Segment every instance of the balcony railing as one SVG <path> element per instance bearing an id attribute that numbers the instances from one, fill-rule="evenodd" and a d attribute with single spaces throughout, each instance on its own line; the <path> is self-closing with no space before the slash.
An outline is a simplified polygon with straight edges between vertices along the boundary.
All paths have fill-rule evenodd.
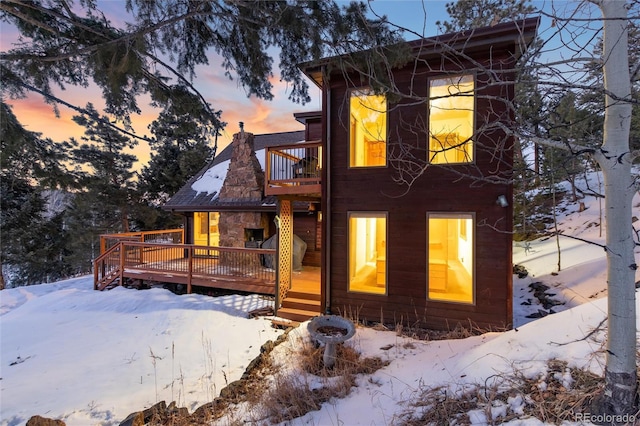
<path id="1" fill-rule="evenodd" d="M 319 196 L 321 192 L 322 152 L 322 144 L 318 141 L 266 148 L 265 191 L 265 195 L 284 195 L 293 194 Z"/>

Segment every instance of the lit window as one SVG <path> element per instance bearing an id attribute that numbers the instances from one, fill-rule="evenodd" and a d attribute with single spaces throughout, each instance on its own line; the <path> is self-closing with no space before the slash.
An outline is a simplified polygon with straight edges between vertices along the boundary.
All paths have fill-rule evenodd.
<path id="1" fill-rule="evenodd" d="M 473 161 L 473 143 L 472 138 L 474 131 L 474 79 L 472 75 L 430 79 L 429 84 L 429 133 L 430 137 L 429 150 L 429 162 L 436 164 L 468 163 Z"/>
<path id="2" fill-rule="evenodd" d="M 427 254 L 428 266 L 428 293 L 429 299 L 465 303 L 474 303 L 474 251 L 473 236 L 474 222 L 472 214 L 428 214 L 428 250 Z"/>
<path id="3" fill-rule="evenodd" d="M 386 224 L 387 220 L 385 213 L 350 213 L 349 218 L 349 291 L 363 292 L 377 294 L 386 294 L 387 273 L 386 250 L 387 228 Z"/>
<path id="4" fill-rule="evenodd" d="M 219 217 L 219 212 L 194 212 L 194 230 L 193 242 L 195 245 L 206 246 L 219 246 L 219 231 L 218 227 Z M 196 254 L 207 254 L 205 251 L 199 250 Z"/>
<path id="5" fill-rule="evenodd" d="M 350 167 L 370 167 L 386 165 L 386 136 L 387 132 L 386 99 L 383 95 L 375 95 L 365 90 L 353 90 L 350 96 Z"/>

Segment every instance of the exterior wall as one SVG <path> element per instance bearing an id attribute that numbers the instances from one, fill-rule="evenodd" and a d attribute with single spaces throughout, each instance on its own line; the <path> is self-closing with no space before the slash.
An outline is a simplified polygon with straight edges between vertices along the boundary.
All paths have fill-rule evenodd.
<path id="1" fill-rule="evenodd" d="M 305 140 L 309 141 L 313 141 L 320 140 L 322 135 L 322 124 L 320 116 L 316 119 L 312 120 L 308 120 L 305 130 Z"/>
<path id="2" fill-rule="evenodd" d="M 320 222 L 318 222 L 318 212 L 313 212 L 313 214 L 303 213 L 294 213 L 294 233 L 303 239 L 307 244 L 307 250 L 303 262 L 303 266 L 308 266 L 321 267 L 321 253 Z M 230 220 L 240 220 L 240 224 L 231 227 L 237 231 L 233 236 L 231 241 L 227 241 L 221 246 L 236 247 L 244 247 L 244 231 L 245 224 L 259 219 L 259 224 L 255 227 L 264 229 L 264 239 L 265 241 L 277 232 L 274 221 L 275 216 L 275 212 L 253 212 L 248 210 L 243 212 L 236 212 L 230 216 Z M 185 240 L 185 244 L 194 244 L 194 212 L 188 212 L 184 214 Z M 225 212 L 221 211 L 221 217 L 226 217 Z M 247 217 L 251 217 L 250 221 Z"/>
<path id="3" fill-rule="evenodd" d="M 326 252 L 329 268 L 323 280 L 331 284 L 329 299 L 331 312 L 356 317 L 360 320 L 387 323 L 402 323 L 440 329 L 453 328 L 457 325 L 486 327 L 512 327 L 512 254 L 511 250 L 512 209 L 498 206 L 495 201 L 500 194 L 512 200 L 512 187 L 508 184 L 478 183 L 440 167 L 431 166 L 413 184 L 405 196 L 406 186 L 400 186 L 392 179 L 398 175 L 393 162 L 394 143 L 413 147 L 416 155 L 426 156 L 426 135 L 423 129 L 411 128 L 416 121 L 428 123 L 427 105 L 394 107 L 388 115 L 388 140 L 390 163 L 386 168 L 349 169 L 349 124 L 348 91 L 343 79 L 334 77 L 325 89 L 330 105 L 328 118 L 331 124 L 328 136 L 331 145 L 328 156 L 331 184 L 329 198 L 324 205 L 329 207 L 331 228 L 325 231 L 331 244 Z M 458 212 L 475 214 L 475 301 L 474 305 L 427 300 L 427 212 Z M 348 212 L 387 212 L 387 292 L 383 295 L 348 292 Z M 498 161 L 488 152 L 477 149 L 475 165 L 449 166 L 465 173 L 478 174 L 476 167 L 487 173 L 500 172 L 507 178 L 511 174 L 513 141 L 501 131 L 494 129 L 477 137 L 478 144 L 505 143 L 503 157 Z M 493 96 L 512 99 L 513 85 L 498 85 L 483 89 L 488 77 L 477 73 L 476 130 L 484 120 L 493 121 L 498 119 L 508 122 L 510 113 L 505 104 L 489 98 Z M 429 68 L 397 71 L 395 83 L 408 92 L 410 86 L 418 96 L 427 97 L 427 77 L 444 75 L 433 71 L 441 67 L 441 59 L 436 59 Z M 494 64 L 503 59 L 502 65 L 506 70 L 513 66 L 507 54 L 500 58 L 500 52 L 492 51 Z"/>
<path id="4" fill-rule="evenodd" d="M 303 261 L 303 265 L 317 267 L 321 266 L 321 250 L 317 217 L 317 212 L 312 212 L 312 214 L 302 213 L 294 213 L 294 233 L 307 243 L 307 249 Z"/>

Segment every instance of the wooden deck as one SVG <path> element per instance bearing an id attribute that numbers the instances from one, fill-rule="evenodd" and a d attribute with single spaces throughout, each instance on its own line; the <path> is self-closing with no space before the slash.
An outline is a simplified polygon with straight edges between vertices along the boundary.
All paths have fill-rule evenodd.
<path id="1" fill-rule="evenodd" d="M 120 241 L 102 254 L 94 263 L 94 288 L 100 290 L 123 283 L 125 279 L 180 284 L 186 285 L 188 294 L 196 286 L 270 295 L 276 295 L 276 273 L 274 269 L 263 266 L 265 258 L 269 257 L 272 265 L 276 250 L 263 249 L 208 247 L 180 244 L 147 243 L 136 241 Z M 292 290 L 313 294 L 320 294 L 320 268 L 307 267 L 302 271 L 292 273 Z"/>
<path id="2" fill-rule="evenodd" d="M 294 271 L 292 274 L 292 284 L 291 291 L 301 293 L 320 295 L 320 273 L 320 267 L 310 266 L 303 266 L 303 271 Z"/>
<path id="3" fill-rule="evenodd" d="M 273 280 L 263 280 L 233 272 L 227 273 L 208 271 L 208 262 L 195 258 L 192 285 L 213 288 L 270 295 L 275 295 L 275 274 Z M 166 270 L 162 271 L 147 268 L 143 265 L 129 268 L 125 268 L 125 277 L 132 279 L 140 279 L 149 281 L 186 284 L 184 273 L 176 272 L 184 270 L 187 259 L 181 259 L 165 265 Z M 293 271 L 292 276 L 292 286 L 290 291 L 301 293 L 320 295 L 320 267 L 305 266 L 302 271 Z M 266 276 L 274 272 L 264 267 Z"/>

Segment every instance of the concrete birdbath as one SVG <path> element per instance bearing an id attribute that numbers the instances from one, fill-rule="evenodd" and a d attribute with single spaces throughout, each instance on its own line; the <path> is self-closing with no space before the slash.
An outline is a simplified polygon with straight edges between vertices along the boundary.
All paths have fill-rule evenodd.
<path id="1" fill-rule="evenodd" d="M 308 330 L 312 338 L 325 344 L 325 349 L 323 357 L 323 363 L 326 368 L 331 368 L 335 363 L 337 344 L 345 342 L 355 334 L 355 327 L 352 322 L 342 317 L 333 315 L 326 315 L 313 318 L 308 324 Z"/>

